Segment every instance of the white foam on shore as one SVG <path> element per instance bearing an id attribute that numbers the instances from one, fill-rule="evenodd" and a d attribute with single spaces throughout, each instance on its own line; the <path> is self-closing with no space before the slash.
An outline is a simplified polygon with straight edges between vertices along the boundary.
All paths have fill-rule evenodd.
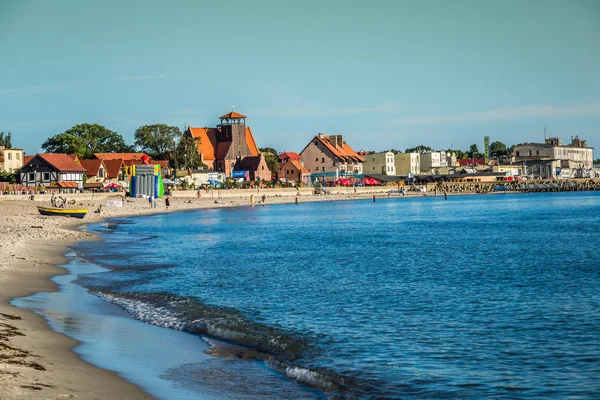
<path id="1" fill-rule="evenodd" d="M 96 295 L 103 300 L 120 306 L 136 319 L 146 323 L 158 326 L 179 330 L 183 330 L 186 324 L 180 320 L 177 316 L 164 307 L 155 307 L 139 300 L 127 299 L 112 295 L 100 292 Z"/>

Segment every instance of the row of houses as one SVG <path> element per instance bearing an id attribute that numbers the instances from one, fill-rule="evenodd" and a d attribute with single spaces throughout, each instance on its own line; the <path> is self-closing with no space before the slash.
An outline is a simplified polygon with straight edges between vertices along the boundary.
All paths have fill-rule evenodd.
<path id="1" fill-rule="evenodd" d="M 134 165 L 140 165 L 144 162 L 144 158 L 151 159 L 143 153 L 95 153 L 93 159 L 84 160 L 73 154 L 51 154 L 39 153 L 34 156 L 25 156 L 23 165 L 19 169 L 21 185 L 33 187 L 43 187 L 50 190 L 68 190 L 99 189 L 109 182 L 114 182 L 127 187 L 132 175 Z M 160 160 L 153 160 L 151 164 L 157 164 L 168 171 L 168 161 Z"/>
<path id="2" fill-rule="evenodd" d="M 578 177 L 593 168 L 593 148 L 587 146 L 587 142 L 575 136 L 567 146 L 558 138 L 547 138 L 544 143 L 526 143 L 515 147 L 513 156 L 506 165 L 501 165 L 496 159 L 494 165 L 485 165 L 485 160 L 457 160 L 454 152 L 434 151 L 395 154 L 391 152 L 356 152 L 344 139 L 343 135 L 327 135 L 320 133 L 314 136 L 300 153 L 286 151 L 278 155 L 279 170 L 275 176 L 270 171 L 264 154 L 260 151 L 251 128 L 246 123 L 247 117 L 234 111 L 219 117 L 220 123 L 215 127 L 188 127 L 183 134 L 196 141 L 198 154 L 208 169 L 201 171 L 187 171 L 188 181 L 200 184 L 212 180 L 232 178 L 254 181 L 268 181 L 276 179 L 282 182 L 307 184 L 315 180 L 332 180 L 342 176 L 368 176 L 407 177 L 421 175 L 440 175 L 490 172 L 499 175 L 531 175 L 544 178 L 561 176 Z M 0 169 L 11 172 L 20 170 L 21 183 L 26 186 L 89 189 L 99 188 L 107 181 L 121 182 L 126 187 L 132 176 L 133 166 L 143 163 L 144 153 L 95 153 L 92 160 L 80 160 L 77 156 L 64 154 L 38 154 L 26 157 L 21 149 L 0 149 Z M 163 177 L 169 175 L 168 160 L 151 160 L 152 164 L 159 165 L 163 170 Z"/>

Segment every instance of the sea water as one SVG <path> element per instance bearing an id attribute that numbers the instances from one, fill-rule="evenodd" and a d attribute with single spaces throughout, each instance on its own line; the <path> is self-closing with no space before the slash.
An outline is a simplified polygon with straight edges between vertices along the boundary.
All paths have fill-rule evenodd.
<path id="1" fill-rule="evenodd" d="M 558 398 L 596 398 L 600 397 L 600 197 L 597 193 L 533 194 L 380 199 L 373 201 L 310 203 L 205 210 L 116 219 L 88 226 L 105 240 L 82 243 L 73 248 L 82 262 L 100 265 L 107 270 L 73 272 L 76 283 L 104 301 L 118 305 L 133 318 L 187 336 L 180 346 L 203 354 L 171 361 L 158 375 L 174 387 L 222 398 Z M 152 393 L 161 398 L 178 398 L 176 394 L 158 390 Z M 135 382 L 144 387 L 142 370 Z M 190 345 L 189 335 L 203 340 Z M 165 352 L 156 339 L 155 352 Z M 79 340 L 93 342 L 93 335 Z M 129 333 L 120 331 L 118 341 Z M 93 353 L 85 357 L 94 363 Z"/>

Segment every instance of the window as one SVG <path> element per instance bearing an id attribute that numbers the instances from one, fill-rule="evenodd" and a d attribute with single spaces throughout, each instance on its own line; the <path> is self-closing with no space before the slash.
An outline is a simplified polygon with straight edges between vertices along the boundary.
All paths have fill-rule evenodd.
<path id="1" fill-rule="evenodd" d="M 317 156 L 315 161 L 318 162 L 318 158 Z"/>
<path id="2" fill-rule="evenodd" d="M 10 152 L 8 152 L 7 155 L 8 160 L 11 160 L 12 158 L 12 153 Z"/>
<path id="3" fill-rule="evenodd" d="M 326 162 L 325 161 L 324 156 L 322 159 L 322 163 Z"/>
<path id="4" fill-rule="evenodd" d="M 315 172 L 318 172 L 319 171 L 319 167 L 316 167 L 315 170 Z"/>
<path id="5" fill-rule="evenodd" d="M 261 166 L 261 170 L 265 171 L 264 170 L 264 166 Z"/>
<path id="6" fill-rule="evenodd" d="M 531 156 L 532 155 L 532 151 L 530 149 L 528 152 L 528 156 Z"/>
<path id="7" fill-rule="evenodd" d="M 520 152 L 518 151 L 516 151 L 516 157 L 519 157 L 520 156 Z"/>
<path id="8" fill-rule="evenodd" d="M 322 171 L 324 172 L 325 171 L 325 167 L 322 167 Z"/>
<path id="9" fill-rule="evenodd" d="M 49 181 L 50 179 L 50 173 L 48 172 L 44 172 L 43 175 L 43 180 L 45 181 Z"/>
<path id="10" fill-rule="evenodd" d="M 536 155 L 539 155 L 539 150 L 537 150 L 536 153 Z"/>
<path id="11" fill-rule="evenodd" d="M 16 160 L 20 160 L 20 153 L 16 153 Z"/>
<path id="12" fill-rule="evenodd" d="M 35 181 L 35 173 L 28 173 L 28 181 Z"/>

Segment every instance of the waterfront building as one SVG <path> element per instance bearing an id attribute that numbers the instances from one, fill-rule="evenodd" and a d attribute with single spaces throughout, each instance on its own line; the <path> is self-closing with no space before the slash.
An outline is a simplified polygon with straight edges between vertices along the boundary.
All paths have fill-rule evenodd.
<path id="1" fill-rule="evenodd" d="M 248 173 L 246 179 L 252 181 L 257 180 L 266 181 L 270 181 L 272 178 L 271 173 L 266 162 L 265 156 L 262 153 L 257 156 L 248 156 L 237 160 L 236 164 L 234 166 L 233 171 L 238 172 L 244 171 Z M 237 175 L 232 173 L 232 177 Z"/>
<path id="2" fill-rule="evenodd" d="M 513 151 L 515 163 L 522 163 L 526 175 L 535 177 L 548 178 L 560 176 L 569 178 L 584 177 L 593 169 L 593 148 L 587 146 L 587 142 L 576 136 L 571 139 L 571 145 L 563 145 L 562 140 L 557 137 L 546 138 L 545 143 L 526 143 L 516 146 Z"/>
<path id="3" fill-rule="evenodd" d="M 283 163 L 290 159 L 298 161 L 302 160 L 300 158 L 300 157 L 297 153 L 287 151 L 289 152 L 283 152 L 280 154 L 279 154 L 277 159 L 278 163 Z"/>
<path id="4" fill-rule="evenodd" d="M 363 172 L 366 174 L 375 174 L 392 175 L 396 175 L 396 168 L 394 160 L 394 153 L 390 152 L 381 152 L 377 153 L 371 153 L 365 154 L 361 153 L 361 156 L 366 160 L 363 164 Z"/>
<path id="5" fill-rule="evenodd" d="M 0 171 L 12 173 L 17 171 L 23 166 L 24 162 L 24 151 L 21 149 L 8 149 L 3 146 L 0 146 Z"/>
<path id="6" fill-rule="evenodd" d="M 79 160 L 79 164 L 87 170 L 85 174 L 86 178 L 84 185 L 84 189 L 97 189 L 102 187 L 102 183 L 106 179 L 107 175 L 106 168 L 102 159 L 91 159 L 89 160 Z"/>
<path id="7" fill-rule="evenodd" d="M 20 171 L 20 180 L 22 185 L 36 187 L 40 185 L 51 189 L 68 190 L 84 189 L 84 176 L 86 173 L 86 169 L 67 154 L 41 154 L 36 155 L 23 166 Z"/>
<path id="8" fill-rule="evenodd" d="M 230 176 L 238 162 L 246 157 L 259 157 L 260 153 L 251 130 L 249 126 L 246 126 L 246 116 L 233 111 L 220 117 L 220 124 L 213 128 L 204 127 L 198 128 L 189 126 L 183 134 L 194 139 L 199 139 L 198 148 L 198 152 L 201 156 L 202 162 L 212 170 L 220 172 L 224 172 L 226 176 Z"/>
<path id="9" fill-rule="evenodd" d="M 395 154 L 394 159 L 396 174 L 402 176 L 408 176 L 409 174 L 416 175 L 421 174 L 420 163 L 420 153 L 413 152 L 411 153 L 403 153 Z"/>
<path id="10" fill-rule="evenodd" d="M 363 163 L 365 159 L 354 151 L 343 139 L 343 135 L 334 135 L 328 136 L 319 132 L 300 153 L 300 157 L 304 167 L 312 173 L 334 172 L 344 173 L 346 172 L 359 174 L 363 174 Z"/>
<path id="11" fill-rule="evenodd" d="M 310 171 L 301 164 L 301 161 L 291 157 L 286 157 L 284 162 L 279 163 L 278 179 L 283 182 L 298 183 L 308 184 L 310 181 Z"/>
<path id="12" fill-rule="evenodd" d="M 448 165 L 446 152 L 434 151 L 430 152 L 420 153 L 420 169 L 421 173 L 428 173 L 435 174 L 438 168 L 446 168 Z"/>

